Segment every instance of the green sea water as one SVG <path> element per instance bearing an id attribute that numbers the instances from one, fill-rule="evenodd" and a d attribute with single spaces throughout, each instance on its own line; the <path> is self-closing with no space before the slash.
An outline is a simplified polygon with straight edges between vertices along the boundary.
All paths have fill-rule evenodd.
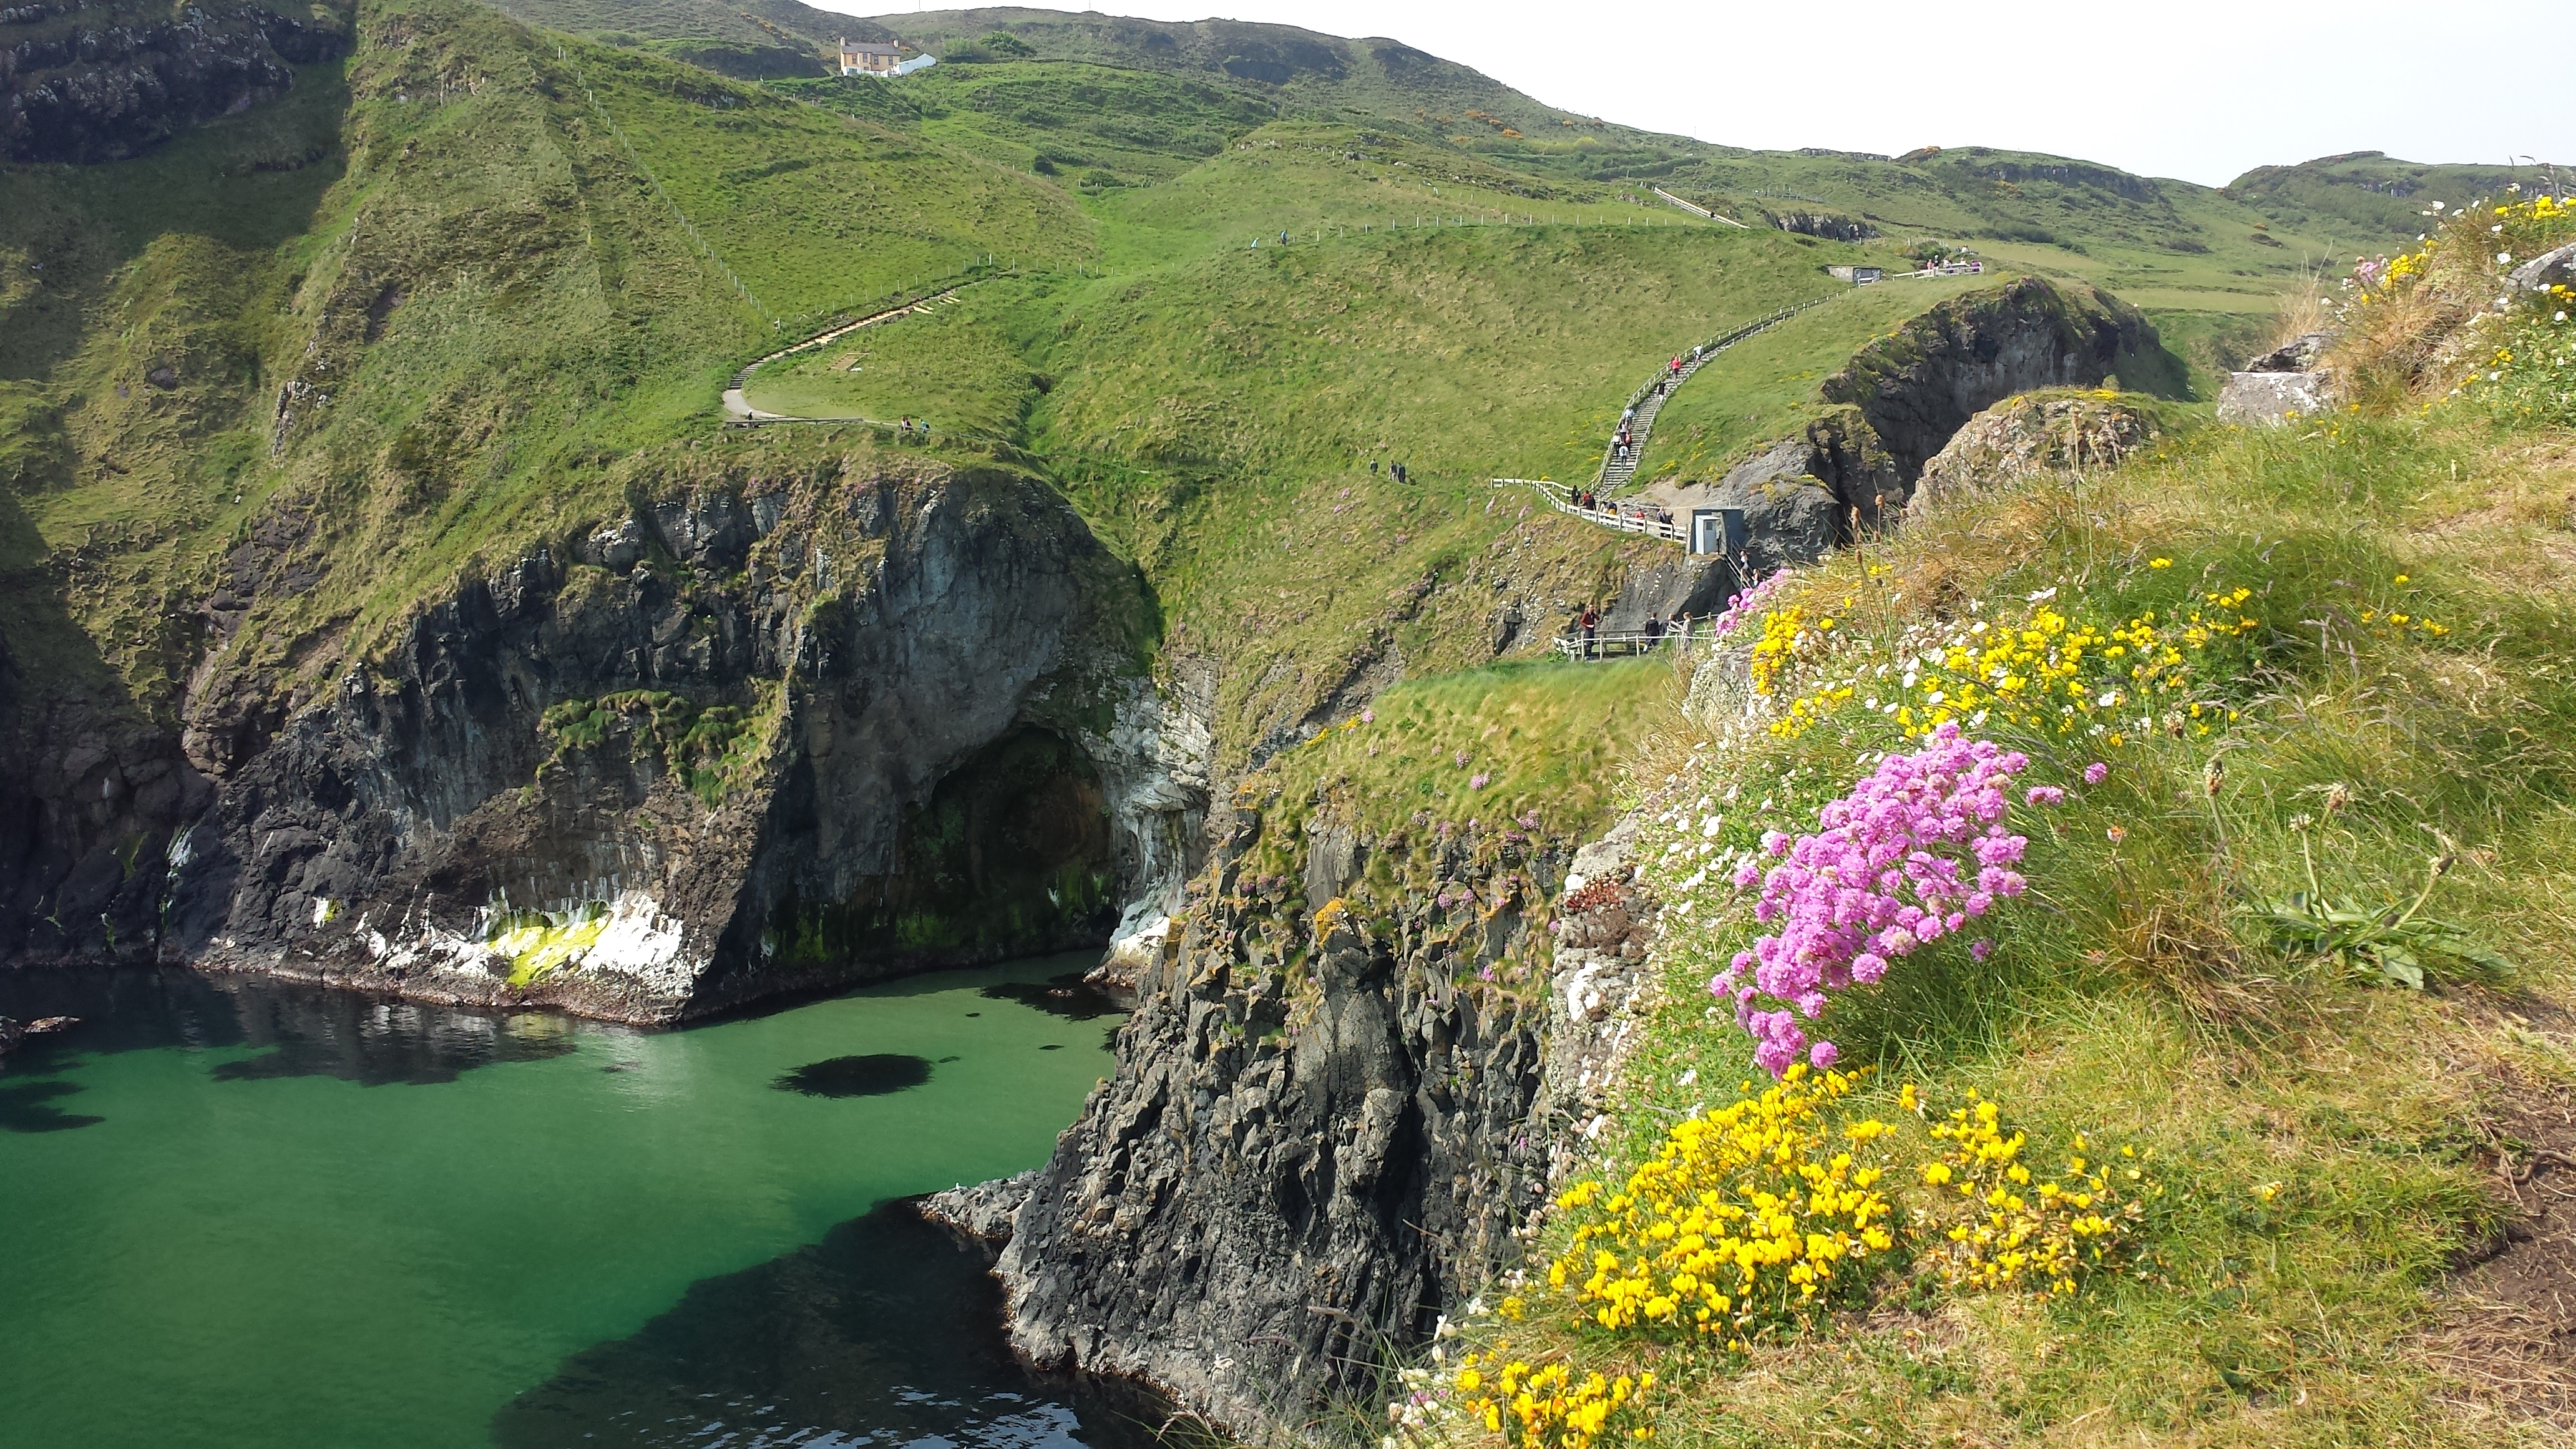
<path id="1" fill-rule="evenodd" d="M 1061 959 L 930 977 L 683 1031 L 640 1032 L 531 1012 L 500 1017 L 180 972 L 0 973 L 0 1015 L 80 1014 L 83 1024 L 8 1061 L 0 1082 L 0 1441 L 14 1449 L 595 1444 L 1103 1443 L 1120 1416 L 1081 1386 L 1033 1381 L 1000 1351 L 982 1256 L 880 1203 L 1038 1166 L 1109 1062 L 1100 1003 L 1036 985 L 1089 961 Z"/>

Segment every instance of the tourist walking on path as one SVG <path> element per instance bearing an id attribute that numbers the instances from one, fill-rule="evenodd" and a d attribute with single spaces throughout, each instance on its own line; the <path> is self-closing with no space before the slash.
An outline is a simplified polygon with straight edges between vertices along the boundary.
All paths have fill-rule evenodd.
<path id="1" fill-rule="evenodd" d="M 1599 616 L 1595 607 L 1586 604 L 1579 621 L 1584 643 L 1584 657 L 1588 660 L 1597 657 L 1597 633 Z"/>

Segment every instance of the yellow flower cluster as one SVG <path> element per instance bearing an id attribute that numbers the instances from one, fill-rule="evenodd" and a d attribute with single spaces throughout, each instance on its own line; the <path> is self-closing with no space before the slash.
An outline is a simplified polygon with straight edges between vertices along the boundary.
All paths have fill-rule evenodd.
<path id="1" fill-rule="evenodd" d="M 1836 626 L 1833 617 L 1823 617 L 1812 631 L 1806 625 L 1806 610 L 1802 604 L 1788 604 L 1764 615 L 1762 633 L 1751 649 L 1749 668 L 1754 691 L 1765 694 L 1798 653 L 1825 640 Z"/>
<path id="2" fill-rule="evenodd" d="M 2554 196 L 2544 194 L 2526 202 L 2512 202 L 2487 209 L 2464 208 L 2450 214 L 2442 225 L 2451 236 L 2475 236 L 2478 244 L 2466 249 L 2469 257 L 2482 261 L 2489 246 L 2495 247 L 2495 267 L 2502 269 L 2517 259 L 2542 252 L 2565 240 L 2576 217 L 2576 207 L 2567 206 Z M 2435 234 L 2415 250 L 2390 259 L 2373 286 L 2358 291 L 2357 300 L 2366 305 L 2424 281 L 2432 274 L 2443 237 Z M 2476 236 L 2482 226 L 2487 235 Z"/>
<path id="3" fill-rule="evenodd" d="M 1637 1411 L 1656 1381 L 1653 1372 L 1607 1377 L 1597 1371 L 1578 1376 L 1561 1361 L 1538 1366 L 1505 1358 L 1506 1346 L 1498 1344 L 1492 1353 L 1464 1355 L 1453 1383 L 1470 1417 L 1517 1449 L 1587 1449 L 1603 1436 L 1648 1441 L 1654 1432 Z"/>
<path id="4" fill-rule="evenodd" d="M 2419 632 L 2429 637 L 2442 637 L 2450 632 L 2448 627 L 2430 619 L 2400 611 L 2384 611 L 2365 609 L 2360 612 L 2360 621 L 2366 625 L 2373 625 L 2401 633 L 2411 631 Z"/>
<path id="5" fill-rule="evenodd" d="M 2402 611 L 2364 608 L 2359 615 L 2361 623 L 2398 633 L 2413 631 L 2435 638 L 2447 635 L 2450 631 L 2448 627 L 2423 616 Z M 2394 584 L 2402 588 L 2411 582 L 2410 574 L 2400 573 L 2394 577 Z"/>
<path id="6" fill-rule="evenodd" d="M 2141 1212 L 2138 1196 L 2147 1189 L 2134 1147 L 2120 1148 L 2121 1162 L 2089 1160 L 2086 1138 L 2078 1134 L 2063 1167 L 2051 1177 L 2035 1174 L 2023 1159 L 2026 1134 L 2003 1131 L 1998 1106 L 1970 1090 L 1967 1105 L 1930 1124 L 1931 1136 L 1944 1145 L 1939 1157 L 1921 1167 L 1922 1179 L 1951 1210 L 1936 1214 L 1947 1226 L 1936 1263 L 1941 1278 L 1952 1287 L 1986 1290 L 2027 1288 L 2072 1295 L 2079 1273 L 2107 1262 L 2127 1241 Z M 1914 1093 L 1909 1085 L 1902 1099 L 1912 1105 Z"/>
<path id="7" fill-rule="evenodd" d="M 1589 1213 L 1547 1275 L 1550 1288 L 1568 1289 L 1602 1328 L 1665 1327 L 1724 1337 L 1730 1349 L 1740 1350 L 1747 1335 L 1803 1317 L 1838 1285 L 1855 1288 L 1893 1247 L 1890 1201 L 1876 1186 L 1885 1169 L 1858 1161 L 1854 1152 L 1891 1130 L 1885 1122 L 1863 1118 L 1834 1130 L 1821 1120 L 1821 1108 L 1853 1090 L 1852 1075 L 1796 1066 L 1760 1095 L 1675 1125 L 1655 1158 L 1641 1165 L 1614 1194 L 1596 1179 L 1578 1183 L 1557 1200 L 1560 1210 Z"/>
<path id="8" fill-rule="evenodd" d="M 2009 727 L 2059 735 L 2108 733 L 2130 711 L 2139 712 L 2138 728 L 2152 728 L 2159 712 L 2206 735 L 2217 715 L 2236 716 L 2219 704 L 2181 699 L 2193 690 L 2196 660 L 2214 646 L 2253 633 L 2260 623 L 2241 612 L 2252 591 L 2241 587 L 2204 593 L 2200 603 L 2171 614 L 2148 610 L 2108 627 L 2071 617 L 2045 602 L 2058 591 L 2044 589 L 2021 619 L 1951 621 L 1909 626 L 1894 642 L 1894 660 L 1818 683 L 1788 705 L 1770 727 L 1773 735 L 1792 739 L 1852 699 L 1894 721 L 1908 738 L 1917 738 L 1954 719 L 1971 728 Z"/>

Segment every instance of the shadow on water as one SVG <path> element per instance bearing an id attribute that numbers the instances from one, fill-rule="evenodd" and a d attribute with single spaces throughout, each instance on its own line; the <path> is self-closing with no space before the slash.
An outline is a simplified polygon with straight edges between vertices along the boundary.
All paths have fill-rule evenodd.
<path id="1" fill-rule="evenodd" d="M 678 1305 L 629 1338 L 594 1346 L 565 1361 L 552 1379 L 506 1405 L 492 1422 L 493 1443 L 503 1449 L 634 1445 L 946 1446 L 954 1449 L 1147 1449 L 1170 1411 L 1148 1391 L 1119 1382 L 1033 1374 L 1011 1354 L 1000 1332 L 1001 1295 L 984 1251 L 923 1220 L 906 1204 L 890 1203 L 833 1229 L 823 1241 L 744 1271 L 696 1282 Z"/>
<path id="2" fill-rule="evenodd" d="M 0 1085 L 0 1131 L 34 1133 L 64 1130 L 94 1125 L 106 1119 L 98 1116 L 67 1113 L 51 1104 L 51 1099 L 74 1094 L 82 1089 L 76 1084 L 58 1081 L 26 1081 Z"/>
<path id="3" fill-rule="evenodd" d="M 923 1085 L 929 1081 L 933 1064 L 920 1056 L 888 1053 L 839 1057 L 811 1063 L 776 1077 L 773 1088 L 810 1096 L 839 1098 L 884 1095 Z"/>
<path id="4" fill-rule="evenodd" d="M 1130 1008 L 1110 993 L 1089 983 L 1081 973 L 1066 973 L 1041 982 L 1004 982 L 983 988 L 979 994 L 988 999 L 1009 1000 L 1073 1021 L 1090 1021 L 1103 1016 L 1124 1013 Z"/>
<path id="5" fill-rule="evenodd" d="M 67 1114 L 50 1104 L 81 1089 L 72 1082 L 22 1080 L 58 1074 L 88 1055 L 152 1049 L 266 1048 L 258 1055 L 218 1064 L 211 1074 L 221 1082 L 326 1075 L 366 1085 L 443 1083 L 479 1066 L 552 1057 L 574 1049 L 570 1019 L 549 1012 L 489 1013 L 381 998 L 340 990 L 253 978 L 214 977 L 176 968 L 0 971 L 0 1015 L 27 1021 L 55 1015 L 79 1018 L 68 1030 L 28 1038 L 0 1064 L 0 1131 L 47 1131 L 92 1124 L 101 1118 Z"/>

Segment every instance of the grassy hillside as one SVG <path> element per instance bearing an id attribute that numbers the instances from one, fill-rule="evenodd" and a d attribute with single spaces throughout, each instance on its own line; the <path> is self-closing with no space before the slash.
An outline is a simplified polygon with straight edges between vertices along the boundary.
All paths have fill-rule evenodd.
<path id="1" fill-rule="evenodd" d="M 2423 164 L 2394 159 L 2377 152 L 2356 152 L 2285 166 L 2259 167 L 2235 179 L 2224 189 L 2227 195 L 2261 211 L 2274 225 L 2293 229 L 2328 230 L 2375 254 L 2409 246 L 2434 225 L 2424 213 L 2438 200 L 2447 209 L 2470 205 L 2481 198 L 2506 196 L 2510 188 L 2529 189 L 2553 168 Z"/>
<path id="2" fill-rule="evenodd" d="M 815 105 L 918 130 L 919 134 L 1009 166 L 1087 189 L 1165 180 L 1224 150 L 1237 137 L 1274 119 L 1275 106 L 1236 87 L 1197 77 L 1074 62 L 1033 62 L 1007 65 L 945 64 L 892 84 L 865 78 L 811 80 L 779 89 Z"/>
<path id="3" fill-rule="evenodd" d="M 1474 71 L 1389 38 L 1347 39 L 1287 26 L 1228 21 L 1162 22 L 1104 15 L 1014 8 L 987 8 L 880 17 L 908 42 L 936 54 L 991 60 L 1021 55 L 1224 79 L 1255 95 L 1273 99 L 1283 112 L 1334 120 L 1356 113 L 1434 136 L 1462 131 L 1471 142 L 1510 131 L 1550 139 L 1579 129 L 1613 134 L 1621 143 L 1665 153 L 1689 143 L 1595 123 L 1541 104 Z"/>
<path id="4" fill-rule="evenodd" d="M 757 87 L 736 85 L 614 49 L 592 49 L 580 60 L 589 85 L 671 199 L 773 318 L 810 316 L 873 301 L 904 284 L 960 272 L 987 255 L 1036 267 L 1075 264 L 1091 255 L 1089 226 L 1058 188 L 854 117 L 831 115 Z"/>
<path id="5" fill-rule="evenodd" d="M 813 78 L 747 86 L 653 53 L 681 43 L 789 46 L 827 24 L 799 8 L 567 3 L 519 10 L 619 42 L 559 42 L 485 11 L 427 3 L 364 9 L 359 53 L 270 110 L 226 120 L 130 167 L 7 174 L 9 412 L 27 420 L 1 462 L 46 484 L 29 505 L 24 559 L 80 542 L 103 561 L 74 612 L 114 645 L 119 669 L 167 695 L 197 643 L 159 604 L 206 591 L 254 515 L 318 581 L 262 601 L 258 648 L 312 662 L 317 639 L 358 647 L 471 561 L 524 547 L 607 505 L 613 459 L 708 430 L 724 375 L 772 343 L 934 279 L 985 276 L 952 306 L 801 355 L 750 380 L 753 400 L 773 412 L 931 421 L 942 436 L 1040 461 L 1155 580 L 1172 626 L 1209 654 L 1253 620 L 1259 636 L 1227 645 L 1230 757 L 1331 716 L 1369 680 L 1477 663 L 1547 632 L 1535 614 L 1598 598 L 1640 548 L 1497 504 L 1486 477 L 1588 475 L 1616 407 L 1654 358 L 1830 285 L 1824 265 L 1968 244 L 2008 267 L 2144 288 L 2169 333 L 2199 339 L 2206 369 L 2263 340 L 2292 253 L 2250 241 L 2253 213 L 2215 193 L 2042 158 L 1962 151 L 1905 160 L 1756 154 L 1586 124 L 1395 46 L 1223 23 L 1174 26 L 1040 12 L 949 12 L 888 22 L 951 61 L 898 83 Z M 1706 466 L 1794 416 L 1819 373 L 1950 283 L 1848 297 L 1731 357 L 1674 403 L 1654 465 Z M 1882 234 L 1854 244 L 1697 221 L 1646 194 L 1653 180 L 1745 212 L 1800 206 L 1866 220 Z M 141 382 L 141 350 L 192 357 L 172 390 Z M 1402 461 L 1418 481 L 1399 493 L 1383 466 Z"/>
<path id="6" fill-rule="evenodd" d="M 982 282 L 933 309 L 873 325 L 759 370 L 745 384 L 746 399 L 760 411 L 803 417 L 867 419 L 890 424 L 910 416 L 937 434 L 958 433 L 1017 440 L 1027 408 L 1036 400 L 1038 379 L 998 321 L 1023 306 L 1043 305 L 1044 287 L 1009 278 Z"/>
<path id="7" fill-rule="evenodd" d="M 2576 1118 L 2576 958 L 2565 923 L 2576 732 L 2563 514 L 2576 456 L 2575 332 L 2550 300 L 2468 325 L 2495 287 L 2483 222 L 2506 225 L 2517 254 L 2572 234 L 2557 221 L 2473 217 L 2413 279 L 2356 308 L 2343 366 L 2412 358 L 2405 388 L 2295 430 L 2201 429 L 2105 474 L 2002 485 L 1788 581 L 1753 621 L 1752 719 L 1740 685 L 1708 680 L 1703 712 L 1637 738 L 1644 888 L 1664 905 L 1663 988 L 1592 1167 L 1576 1174 L 1525 1280 L 1499 1285 L 1436 1370 L 1421 1443 L 1531 1443 L 1595 1400 L 1579 1432 L 1677 1443 L 2564 1444 L 2576 1397 L 2564 1287 L 2576 1237 L 2563 1205 Z M 1798 880 L 1826 859 L 1824 806 L 1939 744 L 1925 732 L 1944 720 L 1997 747 L 1996 841 L 1976 858 L 1937 819 L 1889 800 L 1850 820 L 1861 845 L 1965 856 L 1974 898 L 1950 930 L 1799 937 L 1811 960 L 1853 963 L 1790 1017 L 1850 1079 L 1777 1097 L 1711 978 L 1761 939 L 1826 921 L 1817 902 L 1866 890 L 1870 869 Z M 1760 992 L 1803 990 L 1794 974 L 1760 977 Z"/>
<path id="8" fill-rule="evenodd" d="M 1828 250 L 1780 235 L 1683 228 L 1492 226 L 1348 234 L 1316 243 L 1238 251 L 1074 288 L 1053 313 L 1029 316 L 1031 356 L 1054 383 L 1030 416 L 1030 445 L 1050 458 L 1083 510 L 1145 564 L 1175 625 L 1175 647 L 1223 659 L 1220 743 L 1232 761 L 1257 753 L 1282 730 L 1340 717 L 1386 680 L 1486 662 L 1504 639 L 1523 649 L 1558 629 L 1562 612 L 1608 596 L 1624 566 L 1660 557 L 1652 547 L 1570 523 L 1488 487 L 1491 476 L 1565 476 L 1588 466 L 1646 357 L 1659 356 L 1827 287 L 1816 260 Z M 1495 609 L 1524 599 L 1518 633 L 1499 632 Z M 1414 481 L 1395 485 L 1387 466 L 1400 461 Z"/>
<path id="9" fill-rule="evenodd" d="M 832 50 L 841 39 L 887 42 L 894 36 L 877 22 L 806 6 L 792 0 L 523 0 L 503 0 L 498 7 L 527 23 L 608 43 L 654 50 L 671 58 L 744 79 L 830 75 Z"/>
<path id="10" fill-rule="evenodd" d="M 1636 475 L 1643 482 L 1665 475 L 1702 479 L 1720 472 L 1749 449 L 1795 431 L 1822 406 L 1818 385 L 1869 343 L 1946 298 L 1999 284 L 2011 274 L 1991 271 L 1982 275 L 1890 281 L 1862 288 L 1733 347 L 1673 393 L 1662 406 Z"/>
<path id="11" fill-rule="evenodd" d="M 12 439 L 14 607 L 71 681 L 94 654 L 98 690 L 167 711 L 208 638 L 193 601 L 291 574 L 294 588 L 264 587 L 228 666 L 324 668 L 336 648 L 366 647 L 470 561 L 505 558 L 619 502 L 611 460 L 709 427 L 725 374 L 777 332 L 725 279 L 735 270 L 765 308 L 792 313 L 864 301 L 1006 247 L 1039 262 L 1083 256 L 1089 228 L 1061 190 L 963 154 L 631 51 L 550 41 L 486 9 L 432 3 L 364 7 L 354 56 L 307 72 L 283 104 L 205 126 L 145 160 L 91 168 L 11 167 L 0 173 L 0 385 L 29 436 Z"/>

